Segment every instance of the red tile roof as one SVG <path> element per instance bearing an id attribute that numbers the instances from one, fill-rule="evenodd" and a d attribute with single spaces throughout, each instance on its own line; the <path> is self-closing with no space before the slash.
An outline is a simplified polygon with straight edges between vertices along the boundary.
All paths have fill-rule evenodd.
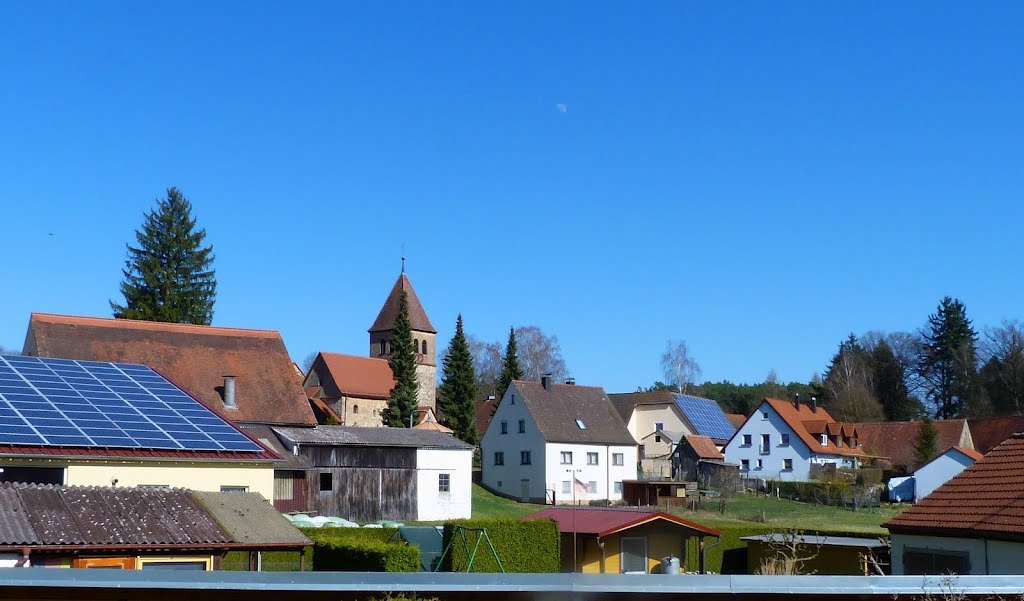
<path id="1" fill-rule="evenodd" d="M 810 403 L 801 403 L 799 410 L 792 401 L 770 398 L 766 398 L 762 401 L 768 404 L 787 424 L 810 449 L 812 453 L 820 454 L 850 456 L 865 456 L 864 451 L 859 448 L 828 446 L 823 446 L 816 434 L 824 433 L 830 426 L 834 431 L 837 424 L 841 425 L 822 407 L 818 407 L 815 411 Z"/>
<path id="2" fill-rule="evenodd" d="M 328 375 L 341 395 L 375 399 L 388 399 L 395 382 L 390 364 L 384 359 L 326 352 L 320 352 L 318 359 L 322 359 Z M 316 360 L 311 373 L 318 367 Z"/>
<path id="3" fill-rule="evenodd" d="M 621 508 L 575 508 L 551 507 L 522 518 L 527 520 L 538 519 L 551 519 L 558 523 L 560 532 L 565 533 L 589 534 L 603 537 L 653 521 L 661 521 L 680 526 L 697 534 L 717 537 L 721 536 L 719 531 L 663 512 L 653 512 L 642 510 Z"/>
<path id="4" fill-rule="evenodd" d="M 984 537 L 1024 539 L 1024 435 L 1014 435 L 900 515 L 883 524 L 893 533 L 913 533 L 978 538 Z"/>
<path id="5" fill-rule="evenodd" d="M 1020 415 L 969 419 L 968 423 L 975 449 L 985 454 L 1005 440 L 1012 437 L 1015 433 L 1024 432 L 1024 416 Z"/>
<path id="6" fill-rule="evenodd" d="M 738 429 L 745 423 L 747 417 L 742 414 L 730 413 L 725 413 L 726 417 L 735 428 Z"/>
<path id="7" fill-rule="evenodd" d="M 689 435 L 684 437 L 689 445 L 695 452 L 699 458 L 703 459 L 724 460 L 724 455 L 718 449 L 712 439 L 706 436 L 694 435 Z"/>
<path id="8" fill-rule="evenodd" d="M 44 357 L 143 364 L 152 368 L 226 419 L 236 422 L 315 426 L 316 422 L 279 332 L 274 331 L 164 323 L 119 319 L 68 316 L 32 313 L 25 345 L 26 354 Z M 226 375 L 236 376 L 236 409 L 225 409 L 220 391 Z"/>
<path id="9" fill-rule="evenodd" d="M 985 456 L 975 450 L 959 447 L 951 447 L 960 452 L 966 456 L 976 461 L 981 459 Z"/>
<path id="10" fill-rule="evenodd" d="M 857 428 L 862 449 L 870 455 L 888 457 L 894 466 L 909 469 L 917 468 L 914 445 L 922 421 L 909 421 L 907 422 L 883 422 L 854 424 Z M 957 419 L 953 420 L 937 420 L 933 422 L 937 430 L 936 449 L 947 449 L 954 446 L 971 449 L 973 445 L 971 438 L 970 431 L 965 428 L 966 420 Z"/>
<path id="11" fill-rule="evenodd" d="M 432 325 L 408 277 L 403 272 L 399 277 L 374 322 L 368 331 L 373 332 L 387 331 L 393 329 L 394 323 L 399 313 L 400 305 L 400 299 L 402 291 L 406 291 L 410 319 L 413 330 L 436 333 L 436 329 Z"/>
<path id="12" fill-rule="evenodd" d="M 487 429 L 500 400 L 495 397 L 476 401 L 475 408 L 474 424 L 477 430 L 479 438 L 482 438 Z"/>

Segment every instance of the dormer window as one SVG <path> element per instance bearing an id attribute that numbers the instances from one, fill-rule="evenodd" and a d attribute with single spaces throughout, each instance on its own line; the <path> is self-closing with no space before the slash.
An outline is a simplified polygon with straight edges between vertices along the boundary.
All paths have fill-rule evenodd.
<path id="1" fill-rule="evenodd" d="M 581 430 L 585 430 L 587 428 L 586 427 L 584 423 L 581 419 L 577 418 L 575 421 L 577 425 Z"/>
<path id="2" fill-rule="evenodd" d="M 828 438 L 827 434 L 821 434 L 820 437 L 820 444 L 823 446 L 827 446 L 828 442 Z"/>

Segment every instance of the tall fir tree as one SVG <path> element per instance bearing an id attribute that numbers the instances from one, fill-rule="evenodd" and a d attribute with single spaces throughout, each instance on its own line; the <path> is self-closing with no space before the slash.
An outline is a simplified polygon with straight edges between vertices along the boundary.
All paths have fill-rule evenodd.
<path id="1" fill-rule="evenodd" d="M 410 427 L 410 419 L 417 407 L 418 391 L 418 383 L 416 375 L 416 359 L 417 351 L 414 347 L 407 295 L 406 291 L 402 291 L 398 316 L 394 321 L 393 335 L 390 341 L 391 353 L 389 361 L 396 383 L 391 392 L 383 421 L 390 427 Z"/>
<path id="2" fill-rule="evenodd" d="M 889 343 L 883 339 L 875 346 L 870 355 L 870 362 L 873 375 L 872 379 L 875 395 L 881 404 L 887 421 L 906 421 L 919 417 L 920 407 L 916 399 L 911 398 L 906 384 L 904 369 Z"/>
<path id="3" fill-rule="evenodd" d="M 167 189 L 167 199 L 157 199 L 157 206 L 145 215 L 141 231 L 137 230 L 135 235 L 139 247 L 127 246 L 128 251 L 120 290 L 124 298 L 124 304 L 109 301 L 115 317 L 141 320 L 209 325 L 212 321 L 216 290 L 215 272 L 212 268 L 214 257 L 211 246 L 202 246 L 206 233 L 204 229 L 196 227 L 196 219 L 191 216 L 192 205 L 175 186 Z"/>
<path id="4" fill-rule="evenodd" d="M 945 297 L 934 314 L 929 316 L 928 330 L 923 333 L 923 346 L 918 371 L 928 399 L 934 405 L 936 417 L 943 419 L 971 416 L 983 413 L 981 406 L 983 399 L 978 378 L 977 335 L 967 317 L 965 305 L 959 300 Z"/>
<path id="5" fill-rule="evenodd" d="M 510 328 L 509 338 L 505 350 L 503 365 L 496 392 L 496 398 L 500 400 L 504 397 L 505 393 L 513 380 L 520 380 L 523 376 L 523 372 L 520 366 L 517 354 L 518 352 L 514 326 Z"/>
<path id="6" fill-rule="evenodd" d="M 932 459 L 937 453 L 937 438 L 938 434 L 937 429 L 930 417 L 925 417 L 920 424 L 914 443 L 915 457 L 916 467 L 919 467 Z"/>
<path id="7" fill-rule="evenodd" d="M 439 402 L 439 409 L 445 425 L 452 429 L 455 436 L 467 443 L 475 445 L 479 441 L 474 423 L 477 389 L 473 357 L 463 329 L 463 319 L 459 313 L 456 326 L 456 332 L 448 347 L 443 364 L 441 395 Z"/>

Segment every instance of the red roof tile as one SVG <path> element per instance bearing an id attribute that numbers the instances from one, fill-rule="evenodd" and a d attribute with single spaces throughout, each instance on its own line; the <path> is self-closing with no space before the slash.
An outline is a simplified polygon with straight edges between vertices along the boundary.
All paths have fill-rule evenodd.
<path id="1" fill-rule="evenodd" d="M 384 359 L 325 352 L 321 352 L 310 371 L 311 375 L 316 370 L 322 387 L 326 384 L 325 374 L 337 389 L 333 391 L 329 385 L 325 386 L 325 393 L 373 399 L 388 399 L 395 382 L 390 364 Z M 326 372 L 321 371 L 321 364 Z"/>
<path id="2" fill-rule="evenodd" d="M 687 435 L 685 439 L 689 445 L 695 452 L 699 458 L 704 459 L 724 460 L 725 458 L 714 443 L 711 438 L 706 436 L 692 435 Z"/>
<path id="3" fill-rule="evenodd" d="M 726 417 L 735 428 L 738 429 L 744 424 L 747 418 L 743 414 L 729 413 L 725 413 Z"/>
<path id="4" fill-rule="evenodd" d="M 150 367 L 227 419 L 233 422 L 315 426 L 316 422 L 279 332 L 274 331 L 163 323 L 120 319 L 68 316 L 32 313 L 25 345 L 26 354 L 44 357 L 143 364 Z M 236 376 L 236 409 L 225 409 L 220 391 L 226 375 Z"/>
<path id="5" fill-rule="evenodd" d="M 981 453 L 980 453 L 975 450 L 959 447 L 951 447 L 960 452 L 966 456 L 976 461 L 978 461 L 985 456 Z"/>
<path id="6" fill-rule="evenodd" d="M 1024 416 L 1020 415 L 969 419 L 968 423 L 975 449 L 982 453 L 986 453 L 1004 441 L 1012 437 L 1015 433 L 1024 432 Z"/>
<path id="7" fill-rule="evenodd" d="M 522 518 L 527 520 L 538 519 L 551 519 L 558 523 L 560 532 L 565 533 L 589 534 L 603 537 L 655 520 L 668 522 L 699 534 L 717 537 L 721 536 L 719 531 L 663 512 L 652 512 L 644 510 L 612 508 L 573 508 L 551 507 Z"/>
<path id="8" fill-rule="evenodd" d="M 386 331 L 393 329 L 394 323 L 399 313 L 401 293 L 406 291 L 410 321 L 413 330 L 432 333 L 436 333 L 436 329 L 432 325 L 408 277 L 403 272 L 399 277 L 374 322 L 368 331 L 373 332 Z"/>
<path id="9" fill-rule="evenodd" d="M 772 407 L 797 435 L 810 449 L 814 453 L 832 455 L 855 456 L 865 456 L 864 451 L 859 448 L 828 446 L 823 446 L 816 434 L 824 433 L 826 429 L 830 427 L 834 430 L 838 423 L 822 406 L 815 409 L 809 403 L 802 403 L 798 410 L 794 402 L 780 399 L 766 398 L 762 401 Z"/>
<path id="10" fill-rule="evenodd" d="M 478 433 L 478 437 L 482 438 L 487 429 L 500 400 L 495 398 L 482 399 L 475 402 L 475 409 L 474 424 Z"/>
<path id="11" fill-rule="evenodd" d="M 909 469 L 917 467 L 914 444 L 922 421 L 861 423 L 855 424 L 862 449 L 870 455 L 888 457 L 894 466 Z M 942 450 L 955 446 L 969 449 L 973 446 L 969 429 L 965 428 L 966 420 L 957 419 L 953 420 L 937 420 L 933 422 L 937 431 L 936 448 Z"/>
<path id="12" fill-rule="evenodd" d="M 1024 435 L 1016 435 L 999 445 L 975 463 L 945 483 L 905 512 L 883 524 L 892 532 L 959 536 L 973 538 L 988 537 L 1024 539 Z"/>

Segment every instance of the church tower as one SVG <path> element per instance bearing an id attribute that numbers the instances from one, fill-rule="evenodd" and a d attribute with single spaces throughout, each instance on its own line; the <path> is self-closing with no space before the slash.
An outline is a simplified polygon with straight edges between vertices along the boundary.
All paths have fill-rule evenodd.
<path id="1" fill-rule="evenodd" d="M 369 356 L 379 358 L 388 359 L 391 354 L 391 339 L 393 335 L 394 324 L 400 309 L 401 292 L 406 292 L 414 346 L 417 352 L 416 367 L 418 386 L 418 405 L 436 408 L 436 373 L 435 350 L 436 330 L 431 323 L 404 270 L 404 259 L 403 270 L 393 287 L 375 321 L 368 331 L 370 336 L 370 345 Z"/>

